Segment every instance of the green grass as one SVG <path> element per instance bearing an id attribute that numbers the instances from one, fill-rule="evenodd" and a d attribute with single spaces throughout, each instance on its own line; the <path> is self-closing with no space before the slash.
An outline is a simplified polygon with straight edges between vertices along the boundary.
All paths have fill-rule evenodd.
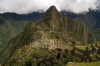
<path id="1" fill-rule="evenodd" d="M 83 50 L 87 50 L 86 49 L 87 46 L 77 45 L 75 47 Z"/>
<path id="2" fill-rule="evenodd" d="M 49 39 L 56 39 L 65 44 L 66 43 L 64 39 L 61 37 L 60 37 L 56 34 L 52 32 L 50 33 L 46 33 L 45 36 Z"/>
<path id="3" fill-rule="evenodd" d="M 99 41 L 97 45 L 100 46 L 100 42 Z"/>
<path id="4" fill-rule="evenodd" d="M 45 36 L 49 39 L 57 39 L 57 35 L 55 33 L 51 32 L 52 33 L 46 33 Z"/>
<path id="5" fill-rule="evenodd" d="M 100 66 L 100 62 L 96 62 L 88 63 L 76 63 L 73 62 L 69 63 L 65 66 Z"/>

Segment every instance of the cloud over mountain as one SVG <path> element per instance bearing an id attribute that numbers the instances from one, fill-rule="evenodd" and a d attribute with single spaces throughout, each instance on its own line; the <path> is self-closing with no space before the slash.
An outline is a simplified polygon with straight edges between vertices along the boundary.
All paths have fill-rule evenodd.
<path id="1" fill-rule="evenodd" d="M 100 8 L 99 7 L 100 1 L 98 0 L 0 0 L 0 13 L 9 12 L 14 12 L 20 14 L 26 14 L 34 12 L 38 12 L 36 11 L 40 12 L 43 11 L 41 12 L 45 12 L 49 7 L 53 5 L 56 6 L 59 11 L 65 10 L 63 11 L 68 11 L 76 13 L 81 13 L 87 11 L 85 12 L 89 11 L 89 9 L 95 10 Z"/>

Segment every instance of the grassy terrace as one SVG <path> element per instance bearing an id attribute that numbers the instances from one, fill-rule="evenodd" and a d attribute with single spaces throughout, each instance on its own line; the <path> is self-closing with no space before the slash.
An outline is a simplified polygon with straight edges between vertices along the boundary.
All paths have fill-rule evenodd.
<path id="1" fill-rule="evenodd" d="M 77 45 L 75 47 L 83 50 L 87 50 L 86 49 L 87 46 Z"/>
<path id="2" fill-rule="evenodd" d="M 82 62 L 84 63 L 78 63 L 70 62 L 65 66 L 100 66 L 100 62 L 96 62 L 88 63 Z"/>
<path id="3" fill-rule="evenodd" d="M 50 33 L 46 33 L 45 36 L 49 39 L 54 39 L 58 40 L 63 43 L 65 44 L 66 43 L 64 39 L 62 38 L 64 37 L 60 37 L 56 34 L 52 32 Z"/>

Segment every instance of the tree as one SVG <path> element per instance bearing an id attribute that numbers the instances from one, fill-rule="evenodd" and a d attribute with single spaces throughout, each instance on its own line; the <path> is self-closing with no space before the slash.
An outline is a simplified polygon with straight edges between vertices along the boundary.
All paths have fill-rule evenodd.
<path id="1" fill-rule="evenodd" d="M 56 57 L 57 61 L 58 60 L 61 58 L 61 54 L 59 52 Z"/>
<path id="2" fill-rule="evenodd" d="M 32 66 L 32 64 L 30 60 L 28 61 L 26 61 L 25 66 Z"/>
<path id="3" fill-rule="evenodd" d="M 100 54 L 100 47 L 98 47 L 98 49 L 97 53 Z"/>
<path id="4" fill-rule="evenodd" d="M 95 47 L 98 47 L 97 43 L 96 42 Z"/>
<path id="5" fill-rule="evenodd" d="M 84 56 L 85 55 L 84 60 L 86 63 L 89 58 L 91 60 L 90 56 L 90 52 L 88 47 L 87 46 L 85 52 Z"/>
<path id="6" fill-rule="evenodd" d="M 89 58 L 89 62 L 91 63 L 92 62 L 92 58 L 90 56 Z"/>
<path id="7" fill-rule="evenodd" d="M 75 51 L 75 47 L 74 47 L 71 52 L 72 56 L 74 56 Z"/>
<path id="8" fill-rule="evenodd" d="M 93 45 L 91 45 L 92 51 L 93 52 L 95 52 L 95 49 Z"/>

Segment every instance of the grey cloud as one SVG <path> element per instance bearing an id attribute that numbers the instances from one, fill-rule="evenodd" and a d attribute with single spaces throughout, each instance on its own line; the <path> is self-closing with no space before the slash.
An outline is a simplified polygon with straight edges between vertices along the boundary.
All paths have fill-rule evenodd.
<path id="1" fill-rule="evenodd" d="M 26 14 L 34 12 L 41 11 L 45 12 L 49 7 L 53 5 L 56 6 L 59 11 L 65 10 L 66 11 L 70 11 L 76 13 L 80 13 L 89 11 L 89 9 L 96 10 L 100 7 L 99 6 L 100 2 L 99 0 L 0 0 L 0 13 L 9 12 L 14 12 L 18 14 Z M 98 5 L 98 8 L 97 7 Z"/>

